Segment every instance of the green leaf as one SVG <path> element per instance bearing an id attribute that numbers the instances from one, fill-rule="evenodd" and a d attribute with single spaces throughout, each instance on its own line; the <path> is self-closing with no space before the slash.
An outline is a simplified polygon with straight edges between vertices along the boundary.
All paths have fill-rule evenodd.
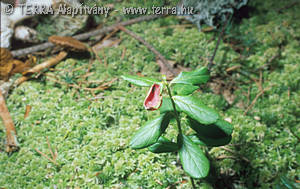
<path id="1" fill-rule="evenodd" d="M 139 149 L 147 147 L 155 143 L 161 135 L 166 129 L 169 123 L 172 116 L 168 113 L 164 114 L 162 114 L 157 118 L 153 120 L 148 121 L 143 127 L 139 129 L 135 135 L 133 137 L 130 142 L 130 146 L 134 149 Z"/>
<path id="2" fill-rule="evenodd" d="M 183 136 L 182 140 L 183 140 L 182 146 L 179 151 L 180 158 L 183 168 L 191 177 L 196 178 L 203 178 L 207 176 L 209 171 L 209 162 L 208 160 L 200 148 L 195 144 L 194 144 L 190 138 L 184 135 Z"/>
<path id="3" fill-rule="evenodd" d="M 174 84 L 172 87 L 172 91 L 174 94 L 175 95 L 187 95 L 191 94 L 200 87 L 189 84 Z"/>
<path id="4" fill-rule="evenodd" d="M 121 76 L 123 79 L 133 84 L 144 87 L 148 86 L 152 86 L 155 83 L 160 84 L 160 81 L 152 78 L 146 77 L 141 77 L 129 75 L 125 75 Z"/>
<path id="5" fill-rule="evenodd" d="M 170 112 L 172 111 L 173 113 L 173 108 L 172 103 L 170 98 L 164 97 L 163 96 L 162 104 L 160 108 L 159 107 L 160 113 Z"/>
<path id="6" fill-rule="evenodd" d="M 188 84 L 194 85 L 206 83 L 209 79 L 210 77 L 208 71 L 209 70 L 205 67 L 203 67 L 194 71 L 188 72 L 182 72 L 176 77 L 171 81 L 171 84 L 177 83 Z"/>
<path id="7" fill-rule="evenodd" d="M 192 129 L 196 131 L 198 139 L 207 146 L 220 146 L 228 144 L 231 140 L 231 136 L 233 129 L 232 125 L 229 123 L 223 120 L 218 120 L 215 124 L 207 125 L 200 124 L 199 122 L 190 118 L 189 120 L 189 124 Z"/>
<path id="8" fill-rule="evenodd" d="M 233 127 L 232 124 L 231 124 L 228 122 L 222 119 L 218 119 L 218 121 L 214 124 L 225 133 L 228 135 L 231 135 L 233 131 Z"/>
<path id="9" fill-rule="evenodd" d="M 200 99 L 197 98 L 192 96 L 173 96 L 173 99 L 181 111 L 185 113 L 192 118 L 203 124 L 210 124 L 214 123 L 218 120 L 219 116 L 217 112 L 211 108 L 208 107 L 201 102 Z"/>
<path id="10" fill-rule="evenodd" d="M 158 153 L 171 152 L 177 151 L 179 149 L 177 144 L 173 142 L 172 142 L 164 137 L 162 136 L 161 136 L 156 143 L 155 143 L 148 148 L 149 150 L 150 151 L 154 153 Z"/>
<path id="11" fill-rule="evenodd" d="M 206 146 L 207 145 L 200 140 L 199 139 L 197 135 L 190 135 L 188 136 L 192 141 L 192 142 L 198 145 Z"/>

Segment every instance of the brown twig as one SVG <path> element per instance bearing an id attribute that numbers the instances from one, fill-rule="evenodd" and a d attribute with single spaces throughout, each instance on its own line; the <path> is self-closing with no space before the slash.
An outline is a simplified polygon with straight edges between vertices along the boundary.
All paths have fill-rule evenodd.
<path id="1" fill-rule="evenodd" d="M 92 52 L 94 53 L 97 60 L 103 64 L 103 62 L 101 58 L 99 56 L 95 47 L 100 44 L 101 44 L 106 40 L 113 36 L 115 33 L 119 31 L 118 27 L 117 29 L 116 27 L 112 32 L 107 35 L 99 42 L 91 47 Z M 120 42 L 120 40 L 117 40 L 110 45 L 113 46 L 116 42 Z"/>
<path id="2" fill-rule="evenodd" d="M 24 115 L 24 119 L 26 119 L 28 117 L 32 107 L 30 105 L 26 105 L 25 114 Z"/>
<path id="3" fill-rule="evenodd" d="M 8 109 L 5 102 L 4 95 L 3 97 L 2 92 L 0 89 L 0 117 L 2 118 L 6 131 L 6 152 L 10 153 L 18 149 L 18 145 L 17 136 L 16 130 L 12 119 Z"/>
<path id="4" fill-rule="evenodd" d="M 124 47 L 122 52 L 121 59 L 122 60 L 123 60 L 126 54 L 126 47 Z"/>
<path id="5" fill-rule="evenodd" d="M 137 40 L 143 44 L 158 57 L 171 73 L 175 76 L 176 76 L 176 73 L 172 67 L 160 52 L 159 53 L 156 49 L 143 39 L 135 34 L 135 33 L 129 30 L 122 26 L 118 26 L 118 28 L 129 35 Z"/>
<path id="6" fill-rule="evenodd" d="M 52 150 L 51 145 L 49 141 L 48 136 L 46 136 L 46 138 L 49 150 L 53 160 L 57 159 L 56 158 Z"/>
<path id="7" fill-rule="evenodd" d="M 82 41 L 80 40 L 85 40 L 93 36 L 98 36 L 96 35 L 102 34 L 113 31 L 119 26 L 125 26 L 133 24 L 140 22 L 152 20 L 161 17 L 165 15 L 151 15 L 149 16 L 143 16 L 133 19 L 119 23 L 115 24 L 111 26 L 106 27 L 92 31 L 77 35 L 73 36 L 76 39 Z M 47 48 L 54 47 L 54 44 L 50 43 L 51 42 L 48 42 L 34 46 L 18 50 L 16 50 L 11 52 L 14 57 L 24 56 L 25 55 L 35 52 L 47 49 Z"/>
<path id="8" fill-rule="evenodd" d="M 246 115 L 250 109 L 254 106 L 259 97 L 263 95 L 265 91 L 270 89 L 270 86 L 269 88 L 261 90 L 256 96 L 249 106 L 247 108 L 244 113 L 244 115 Z"/>
<path id="9" fill-rule="evenodd" d="M 260 71 L 259 81 L 254 80 L 260 91 L 256 96 L 249 106 L 247 108 L 244 113 L 244 115 L 246 115 L 250 109 L 254 106 L 259 97 L 263 95 L 265 91 L 269 90 L 270 89 L 271 89 L 272 86 L 268 87 L 268 88 L 264 89 L 262 85 L 263 79 L 262 71 Z"/>
<path id="10" fill-rule="evenodd" d="M 58 163 L 56 162 L 57 154 L 58 156 L 57 150 L 56 148 L 54 153 L 51 146 L 51 145 L 47 136 L 46 137 L 47 144 L 51 155 L 51 158 L 47 156 L 47 155 L 40 151 L 36 148 L 35 149 L 39 154 L 43 156 L 47 159 L 53 163 L 58 166 Z"/>
<path id="11" fill-rule="evenodd" d="M 56 56 L 42 63 L 35 66 L 29 70 L 27 71 L 25 75 L 19 78 L 15 81 L 15 85 L 17 86 L 24 82 L 25 81 L 29 79 L 31 74 L 40 72 L 41 71 L 46 68 L 49 68 L 57 64 L 67 56 L 67 53 L 63 51 Z"/>
<path id="12" fill-rule="evenodd" d="M 58 166 L 58 163 L 54 160 L 47 156 L 47 155 L 40 151 L 36 148 L 34 149 L 41 155 L 47 159 L 51 162 Z"/>
<path id="13" fill-rule="evenodd" d="M 209 63 L 207 67 L 209 69 L 207 70 L 211 70 L 212 66 L 213 66 L 213 62 L 217 51 L 222 37 L 223 37 L 224 32 L 229 20 L 229 13 L 226 17 L 226 20 L 220 33 L 219 34 L 217 43 L 212 56 Z"/>
<path id="14" fill-rule="evenodd" d="M 300 2 L 298 1 L 294 1 L 296 2 L 292 2 L 292 3 L 277 10 L 275 10 L 279 13 L 283 11 L 282 10 L 288 9 L 298 4 Z"/>

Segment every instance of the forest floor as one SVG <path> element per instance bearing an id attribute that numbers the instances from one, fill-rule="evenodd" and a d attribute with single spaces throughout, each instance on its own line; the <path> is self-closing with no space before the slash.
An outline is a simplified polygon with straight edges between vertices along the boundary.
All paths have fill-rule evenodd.
<path id="1" fill-rule="evenodd" d="M 110 39 L 119 41 L 115 46 L 101 48 L 94 60 L 88 55 L 72 53 L 54 68 L 36 78 L 29 80 L 13 90 L 6 100 L 11 115 L 16 126 L 20 147 L 19 151 L 8 155 L 4 151 L 0 151 L 0 188 L 100 188 L 175 188 L 191 188 L 191 183 L 181 167 L 175 154 L 156 154 L 143 150 L 133 150 L 128 145 L 133 133 L 144 123 L 155 116 L 157 112 L 146 112 L 142 104 L 148 89 L 133 86 L 119 77 L 124 74 L 137 74 L 161 79 L 160 67 L 154 54 L 143 45 L 120 30 Z M 215 58 L 209 83 L 194 93 L 206 104 L 218 110 L 222 116 L 231 121 L 234 126 L 232 141 L 226 146 L 207 149 L 211 157 L 215 169 L 207 180 L 196 180 L 197 186 L 219 188 L 252 188 L 291 187 L 300 181 L 300 66 L 300 3 L 293 4 L 294 1 L 275 2 L 276 1 L 251 1 L 245 9 L 246 15 L 236 15 L 227 26 Z M 180 68 L 195 69 L 207 65 L 217 42 L 218 31 L 200 32 L 195 26 L 181 18 L 170 16 L 140 23 L 125 27 L 140 36 L 155 47 L 161 54 Z M 0 137 L 2 146 L 5 138 L 5 132 L 0 122 Z M 57 149 L 57 157 L 50 162 L 46 157 L 52 158 L 49 143 L 54 153 Z M 104 90 L 85 90 L 99 86 L 110 86 Z M 24 118 L 26 106 L 30 106 L 32 111 Z M 170 128 L 170 133 L 175 133 L 175 129 Z"/>

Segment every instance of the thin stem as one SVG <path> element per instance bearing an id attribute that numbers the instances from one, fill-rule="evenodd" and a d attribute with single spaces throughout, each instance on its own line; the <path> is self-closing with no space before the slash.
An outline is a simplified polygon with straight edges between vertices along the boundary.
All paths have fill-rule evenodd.
<path id="1" fill-rule="evenodd" d="M 190 178 L 192 185 L 193 189 L 196 189 L 196 184 L 195 186 L 194 180 L 191 176 Z"/>
<path id="2" fill-rule="evenodd" d="M 174 110 L 175 116 L 177 123 L 179 134 L 182 135 L 182 132 L 181 125 L 178 113 L 176 109 L 175 103 L 172 97 L 171 91 L 169 87 L 169 85 L 166 81 L 166 85 L 169 97 L 170 97 L 172 104 Z"/>
<path id="3" fill-rule="evenodd" d="M 171 91 L 168 83 L 166 82 L 165 81 L 166 85 L 168 94 L 171 100 L 175 115 L 177 123 L 179 135 L 182 136 L 182 132 L 181 125 L 178 112 L 177 112 L 175 103 L 172 97 Z M 190 177 L 193 189 L 197 189 L 196 188 L 194 181 L 192 177 Z"/>

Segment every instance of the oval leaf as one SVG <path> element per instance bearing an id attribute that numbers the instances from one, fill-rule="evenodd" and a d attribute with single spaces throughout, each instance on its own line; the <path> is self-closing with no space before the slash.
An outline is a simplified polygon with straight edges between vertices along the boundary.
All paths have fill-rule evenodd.
<path id="1" fill-rule="evenodd" d="M 197 136 L 200 140 L 202 142 L 207 146 L 222 146 L 228 144 L 231 140 L 231 136 L 233 128 L 231 124 L 223 120 L 218 120 L 215 124 L 207 125 L 200 124 L 200 123 L 192 119 L 189 119 L 189 124 L 192 129 L 196 131 L 197 135 Z"/>
<path id="2" fill-rule="evenodd" d="M 170 98 L 164 97 L 163 96 L 162 104 L 159 110 L 160 110 L 160 113 L 163 113 L 173 111 L 172 103 Z"/>
<path id="3" fill-rule="evenodd" d="M 182 111 L 192 118 L 203 124 L 210 124 L 214 123 L 218 120 L 219 116 L 217 112 L 211 108 L 208 107 L 201 102 L 201 100 L 195 97 L 191 96 L 173 96 L 173 98 L 176 104 L 179 108 Z"/>
<path id="4" fill-rule="evenodd" d="M 170 112 L 174 112 L 174 110 L 172 104 L 171 99 L 167 97 L 163 97 L 162 104 L 160 108 L 159 107 L 160 113 Z M 176 109 L 179 113 L 181 111 L 179 107 L 176 105 Z"/>
<path id="5" fill-rule="evenodd" d="M 144 87 L 153 85 L 155 83 L 160 83 L 160 81 L 152 78 L 146 77 L 141 77 L 129 75 L 124 75 L 120 77 L 124 78 L 123 79 L 133 84 Z"/>
<path id="6" fill-rule="evenodd" d="M 208 71 L 209 70 L 205 67 L 203 67 L 194 71 L 188 72 L 182 72 L 176 77 L 171 81 L 171 83 L 175 83 L 190 84 L 194 85 L 206 83 L 209 79 L 210 77 Z"/>
<path id="7" fill-rule="evenodd" d="M 197 135 L 191 135 L 187 136 L 192 140 L 192 142 L 198 145 L 207 146 L 206 144 L 199 139 Z"/>
<path id="8" fill-rule="evenodd" d="M 173 142 L 172 142 L 164 137 L 162 136 L 161 136 L 156 143 L 155 143 L 148 148 L 149 150 L 150 151 L 154 153 L 158 153 L 173 152 L 178 150 L 179 149 L 177 144 Z"/>
<path id="9" fill-rule="evenodd" d="M 182 146 L 179 151 L 180 158 L 183 168 L 191 177 L 196 178 L 203 178 L 207 176 L 209 171 L 209 162 L 208 160 L 200 148 L 195 144 L 194 144 L 190 138 L 184 135 L 183 135 L 182 139 L 183 141 Z"/>
<path id="10" fill-rule="evenodd" d="M 157 118 L 153 120 L 148 121 L 143 127 L 139 129 L 135 135 L 133 137 L 130 142 L 130 146 L 135 149 L 139 149 L 147 147 L 155 143 L 161 135 L 166 129 L 169 123 L 171 118 L 171 114 L 165 113 L 167 114 L 162 114 Z"/>
<path id="11" fill-rule="evenodd" d="M 174 84 L 172 87 L 172 91 L 174 94 L 175 95 L 187 95 L 191 94 L 200 87 L 189 84 Z"/>

